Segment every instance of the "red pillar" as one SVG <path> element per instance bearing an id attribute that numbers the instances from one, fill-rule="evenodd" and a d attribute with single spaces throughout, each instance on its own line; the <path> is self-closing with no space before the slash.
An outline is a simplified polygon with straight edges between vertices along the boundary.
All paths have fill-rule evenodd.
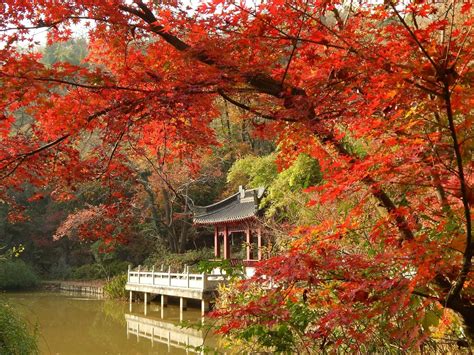
<path id="1" fill-rule="evenodd" d="M 247 260 L 251 260 L 252 256 L 251 244 L 250 233 L 250 229 L 251 228 L 247 227 L 246 232 L 246 258 Z"/>
<path id="2" fill-rule="evenodd" d="M 225 225 L 224 230 L 224 259 L 230 259 L 230 251 L 229 236 L 228 227 L 229 226 Z"/>
<path id="3" fill-rule="evenodd" d="M 214 239 L 214 250 L 215 258 L 220 258 L 220 242 L 218 232 L 218 227 L 216 224 L 215 228 Z"/>
<path id="4" fill-rule="evenodd" d="M 258 260 L 262 260 L 262 243 L 261 228 L 259 228 L 257 229 L 258 243 Z"/>

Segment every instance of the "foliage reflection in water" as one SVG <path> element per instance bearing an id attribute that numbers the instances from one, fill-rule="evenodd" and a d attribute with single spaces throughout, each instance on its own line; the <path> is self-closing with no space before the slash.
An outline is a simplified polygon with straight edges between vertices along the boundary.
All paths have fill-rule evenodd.
<path id="1" fill-rule="evenodd" d="M 127 303 L 99 299 L 86 296 L 58 293 L 31 292 L 29 293 L 15 293 L 7 294 L 7 299 L 33 324 L 38 326 L 40 335 L 39 346 L 42 354 L 79 355 L 112 354 L 116 355 L 161 354 L 178 354 L 195 353 L 193 346 L 201 346 L 205 341 L 205 347 L 215 349 L 217 341 L 215 337 L 207 336 L 206 331 L 189 328 L 179 327 L 179 307 L 175 305 L 170 305 L 164 309 L 162 319 L 160 305 L 148 304 L 147 315 L 143 314 L 143 304 L 134 304 L 131 313 Z M 184 322 L 197 324 L 201 321 L 199 309 L 188 308 L 184 315 Z"/>

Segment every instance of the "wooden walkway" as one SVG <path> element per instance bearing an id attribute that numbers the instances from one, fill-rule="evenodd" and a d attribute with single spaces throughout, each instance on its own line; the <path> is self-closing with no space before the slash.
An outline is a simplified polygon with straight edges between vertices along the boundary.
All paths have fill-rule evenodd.
<path id="1" fill-rule="evenodd" d="M 181 273 L 171 272 L 170 268 L 166 271 L 156 271 L 153 269 L 150 271 L 142 271 L 139 266 L 138 270 L 133 270 L 129 269 L 127 283 L 125 288 L 130 292 L 130 308 L 133 296 L 133 292 L 139 292 L 144 294 L 145 310 L 145 315 L 147 311 L 148 294 L 161 295 L 161 307 L 167 306 L 167 296 L 179 297 L 180 301 L 180 311 L 187 309 L 187 299 L 195 299 L 201 301 L 202 314 L 209 310 L 209 302 L 215 298 L 215 291 L 220 283 L 226 282 L 225 276 L 220 274 L 190 273 L 188 267 Z"/>

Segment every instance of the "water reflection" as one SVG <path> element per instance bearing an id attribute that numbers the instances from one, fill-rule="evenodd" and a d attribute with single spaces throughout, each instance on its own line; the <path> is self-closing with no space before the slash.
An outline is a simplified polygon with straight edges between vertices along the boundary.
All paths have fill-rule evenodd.
<path id="1" fill-rule="evenodd" d="M 126 314 L 125 316 L 127 332 L 127 338 L 135 335 L 138 342 L 142 338 L 151 341 L 152 347 L 157 343 L 165 344 L 169 353 L 176 348 L 185 350 L 192 353 L 202 353 L 202 347 L 206 339 L 203 331 L 190 328 L 184 328 L 171 323 L 146 317 L 130 314 Z"/>
<path id="2" fill-rule="evenodd" d="M 168 353 L 175 353 L 176 349 L 181 349 L 186 351 L 186 353 L 202 353 L 203 349 L 217 353 L 217 339 L 208 332 L 207 327 L 201 327 L 204 321 L 200 314 L 199 301 L 194 305 L 190 299 L 189 304 L 196 306 L 193 308 L 188 307 L 181 315 L 179 305 L 171 304 L 163 308 L 158 304 L 152 303 L 147 306 L 147 311 L 145 316 L 145 308 L 144 304 L 134 304 L 131 310 L 135 312 L 125 314 L 127 334 L 128 339 L 133 338 L 138 341 L 145 341 L 150 342 L 153 348 L 157 344 L 166 345 Z M 181 322 L 182 317 L 185 323 Z"/>
<path id="3" fill-rule="evenodd" d="M 195 353 L 199 351 L 194 348 L 203 345 L 214 348 L 217 342 L 215 338 L 206 336 L 206 331 L 189 328 L 184 328 L 179 325 L 179 305 L 171 305 L 165 308 L 162 319 L 160 305 L 148 304 L 148 313 L 145 317 L 143 303 L 134 305 L 131 313 L 127 303 L 100 299 L 88 296 L 82 296 L 75 294 L 67 294 L 38 292 L 5 294 L 11 304 L 17 307 L 24 316 L 28 318 L 31 324 L 38 326 L 41 354 L 76 355 L 93 355 L 98 354 L 131 355 L 180 354 Z M 192 324 L 201 322 L 200 310 L 189 308 L 184 314 L 184 320 Z"/>

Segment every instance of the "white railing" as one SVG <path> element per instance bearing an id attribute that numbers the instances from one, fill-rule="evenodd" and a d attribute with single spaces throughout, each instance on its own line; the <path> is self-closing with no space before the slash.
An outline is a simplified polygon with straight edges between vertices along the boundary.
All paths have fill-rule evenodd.
<path id="1" fill-rule="evenodd" d="M 184 273 L 172 273 L 169 267 L 167 272 L 163 271 L 155 271 L 154 268 L 150 271 L 141 271 L 139 266 L 137 270 L 131 270 L 129 267 L 127 283 L 131 284 L 152 286 L 167 287 L 186 288 L 190 289 L 205 290 L 215 289 L 219 283 L 225 282 L 225 275 L 200 273 L 201 274 L 193 274 L 189 272 L 189 267 L 186 267 Z"/>

